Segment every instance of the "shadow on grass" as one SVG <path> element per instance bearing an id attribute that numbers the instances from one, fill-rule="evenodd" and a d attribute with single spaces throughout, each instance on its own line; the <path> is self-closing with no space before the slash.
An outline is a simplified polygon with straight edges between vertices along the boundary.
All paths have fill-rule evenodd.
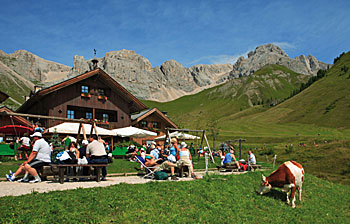
<path id="1" fill-rule="evenodd" d="M 265 194 L 261 195 L 262 196 L 268 197 L 281 200 L 281 201 L 286 202 L 286 193 L 284 192 L 273 189 L 271 191 Z"/>

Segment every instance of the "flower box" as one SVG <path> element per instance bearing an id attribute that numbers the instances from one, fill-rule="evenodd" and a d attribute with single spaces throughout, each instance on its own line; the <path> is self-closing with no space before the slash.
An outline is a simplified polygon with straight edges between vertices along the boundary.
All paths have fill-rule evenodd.
<path id="1" fill-rule="evenodd" d="M 91 94 L 87 93 L 81 93 L 81 97 L 84 97 L 91 98 Z"/>
<path id="2" fill-rule="evenodd" d="M 107 96 L 99 95 L 98 98 L 99 100 L 103 100 L 106 101 L 107 100 Z"/>

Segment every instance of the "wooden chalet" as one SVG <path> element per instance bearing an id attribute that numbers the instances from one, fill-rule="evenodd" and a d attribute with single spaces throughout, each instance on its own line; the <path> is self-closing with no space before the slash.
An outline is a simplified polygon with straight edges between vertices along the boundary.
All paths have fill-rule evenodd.
<path id="1" fill-rule="evenodd" d="M 157 132 L 158 135 L 155 137 L 151 137 L 139 139 L 134 139 L 135 142 L 136 140 L 139 144 L 143 144 L 148 141 L 152 140 L 158 136 L 163 135 L 165 135 L 165 128 L 178 128 L 176 124 L 169 119 L 164 112 L 162 112 L 156 108 L 151 108 L 153 109 L 148 109 L 136 114 L 131 115 L 132 125 L 132 126 L 143 129 L 152 131 Z"/>
<path id="2" fill-rule="evenodd" d="M 0 115 L 0 127 L 7 125 L 19 125 L 32 128 L 32 124 L 30 121 L 23 117 L 19 116 L 8 116 Z M 8 113 L 15 112 L 9 108 L 5 106 L 0 106 L 0 113 L 4 112 Z"/>
<path id="3" fill-rule="evenodd" d="M 146 106 L 110 76 L 101 69 L 99 68 L 93 70 L 40 90 L 34 93 L 16 112 L 21 113 L 61 117 L 77 119 L 98 120 L 97 124 L 102 127 L 112 129 L 130 126 L 132 121 L 131 116 L 132 113 L 138 112 L 146 109 Z M 40 121 L 42 127 L 48 128 L 61 123 L 63 121 L 53 120 Z"/>

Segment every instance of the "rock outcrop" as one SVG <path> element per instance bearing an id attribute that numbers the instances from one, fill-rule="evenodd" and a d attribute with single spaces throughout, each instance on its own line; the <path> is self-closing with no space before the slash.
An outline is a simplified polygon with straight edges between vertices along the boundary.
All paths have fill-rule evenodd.
<path id="1" fill-rule="evenodd" d="M 8 67 L 28 80 L 35 81 L 43 83 L 48 82 L 54 82 L 60 80 L 64 78 L 68 75 L 71 70 L 71 67 L 54 62 L 48 61 L 41 58 L 25 50 L 20 50 L 8 55 L 3 52 L 0 53 L 1 61 Z"/>
<path id="2" fill-rule="evenodd" d="M 228 79 L 252 75 L 256 71 L 267 65 L 271 64 L 275 64 L 282 65 L 290 69 L 295 72 L 307 75 L 316 75 L 319 69 L 326 69 L 329 65 L 319 61 L 312 55 L 306 56 L 302 55 L 293 59 L 288 56 L 281 48 L 273 44 L 268 44 L 259 46 L 253 51 L 249 52 L 247 58 L 241 57 L 235 63 Z"/>
<path id="3" fill-rule="evenodd" d="M 114 78 L 127 89 L 139 98 L 144 99 L 160 101 L 170 101 L 185 95 L 196 93 L 204 89 L 217 85 L 222 76 L 228 76 L 233 66 L 229 64 L 221 65 L 196 65 L 189 68 L 184 67 L 178 62 L 174 60 L 165 61 L 160 67 L 152 67 L 151 63 L 145 58 L 134 51 L 126 50 L 120 51 L 114 51 L 106 53 L 104 57 L 98 59 L 98 66 Z M 75 56 L 71 76 L 80 74 L 90 70 L 92 67 L 91 59 L 86 61 L 82 56 Z"/>

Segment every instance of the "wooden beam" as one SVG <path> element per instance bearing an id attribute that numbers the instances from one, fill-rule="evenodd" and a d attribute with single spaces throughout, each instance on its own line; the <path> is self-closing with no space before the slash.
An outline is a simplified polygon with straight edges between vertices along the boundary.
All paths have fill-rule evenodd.
<path id="1" fill-rule="evenodd" d="M 91 124 L 95 122 L 81 119 L 73 119 L 61 117 L 48 116 L 42 115 L 27 114 L 12 112 L 7 112 L 3 111 L 5 112 L 0 112 L 0 115 L 5 116 L 12 116 L 29 117 L 34 118 L 47 119 L 58 120 L 71 122 L 78 123 L 87 123 Z"/>

